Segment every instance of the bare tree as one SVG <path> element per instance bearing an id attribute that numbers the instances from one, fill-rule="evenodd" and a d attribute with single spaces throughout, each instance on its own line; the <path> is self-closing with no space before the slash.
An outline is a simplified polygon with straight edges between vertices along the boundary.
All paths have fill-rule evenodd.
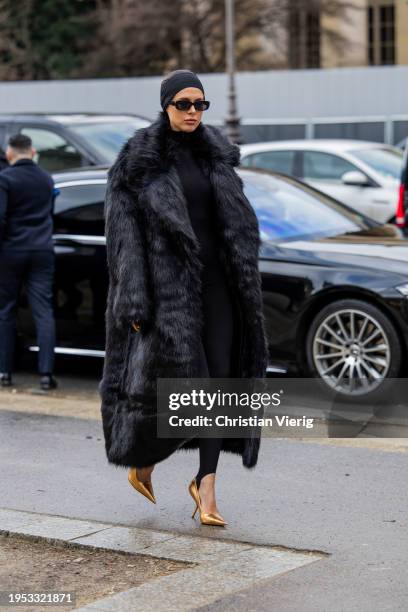
<path id="1" fill-rule="evenodd" d="M 155 0 L 96 0 L 96 7 L 92 17 L 97 25 L 97 34 L 94 40 L 90 42 L 90 48 L 83 66 L 79 71 L 80 75 L 121 76 L 148 75 L 163 72 L 171 62 L 174 57 L 180 53 L 181 41 L 181 34 L 179 23 L 178 6 L 181 2 L 165 3 Z"/>
<path id="2" fill-rule="evenodd" d="M 306 67 L 316 61 L 321 38 L 325 36 L 337 51 L 341 52 L 347 42 L 339 30 L 331 30 L 324 25 L 323 16 L 336 17 L 340 22 L 349 20 L 348 9 L 356 7 L 351 0 L 262 0 L 235 0 L 235 14 L 236 60 L 237 70 L 257 70 L 290 67 Z M 187 0 L 183 5 L 181 24 L 183 29 L 183 59 L 188 59 L 192 69 L 202 72 L 214 72 L 223 71 L 225 67 L 224 13 L 225 7 L 225 0 Z"/>
<path id="3" fill-rule="evenodd" d="M 33 5 L 33 0 L 21 0 L 17 5 L 9 0 L 0 0 L 0 79 L 5 80 L 31 79 L 35 78 L 35 58 L 31 43 L 30 28 L 30 16 Z"/>
<path id="4" fill-rule="evenodd" d="M 284 10 L 286 23 L 288 68 L 319 68 L 321 64 L 320 59 L 321 42 L 324 38 L 336 53 L 341 54 L 349 42 L 338 26 L 342 23 L 348 24 L 351 20 L 349 10 L 360 10 L 358 6 L 351 1 L 345 0 L 310 0 L 306 3 L 302 0 L 286 0 Z M 330 17 L 335 19 L 337 25 L 336 30 L 327 26 L 324 17 Z"/>
<path id="5" fill-rule="evenodd" d="M 0 78 L 4 80 L 79 77 L 119 77 L 161 74 L 178 67 L 185 67 L 200 72 L 221 72 L 225 70 L 225 0 L 174 0 L 168 3 L 161 0 L 29 0 L 0 0 Z M 323 36 L 339 54 L 347 43 L 339 30 L 334 27 L 330 30 L 322 16 L 326 15 L 340 21 L 349 19 L 347 10 L 355 7 L 351 0 L 235 0 L 236 69 L 242 71 L 319 66 L 320 42 Z"/>

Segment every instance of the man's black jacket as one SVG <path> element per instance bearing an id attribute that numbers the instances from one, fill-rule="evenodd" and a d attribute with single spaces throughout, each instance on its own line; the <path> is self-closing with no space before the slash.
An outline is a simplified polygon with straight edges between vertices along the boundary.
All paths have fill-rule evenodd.
<path id="1" fill-rule="evenodd" d="M 3 149 L 0 146 L 0 171 L 10 166 L 8 162 L 5 154 Z"/>
<path id="2" fill-rule="evenodd" d="M 51 175 L 39 167 L 31 159 L 22 159 L 0 172 L 0 249 L 9 250 L 27 250 L 52 249 L 54 190 L 54 184 Z"/>

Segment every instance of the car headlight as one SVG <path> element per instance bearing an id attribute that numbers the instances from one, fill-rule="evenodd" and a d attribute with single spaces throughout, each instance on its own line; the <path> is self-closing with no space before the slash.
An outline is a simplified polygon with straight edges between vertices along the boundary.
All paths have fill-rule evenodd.
<path id="1" fill-rule="evenodd" d="M 408 297 L 408 283 L 407 283 L 400 285 L 396 287 L 397 291 L 398 291 L 403 295 Z"/>

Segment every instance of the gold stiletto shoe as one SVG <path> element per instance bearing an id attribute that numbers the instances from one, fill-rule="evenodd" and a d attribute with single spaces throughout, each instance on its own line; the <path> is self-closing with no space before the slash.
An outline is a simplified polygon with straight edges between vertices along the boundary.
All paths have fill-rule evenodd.
<path id="1" fill-rule="evenodd" d="M 201 501 L 195 478 L 191 482 L 188 488 L 190 494 L 194 500 L 196 504 L 195 510 L 192 515 L 193 519 L 198 509 L 199 511 L 201 524 L 207 525 L 220 526 L 224 526 L 229 524 L 221 518 L 211 513 L 206 513 L 202 510 Z"/>
<path id="2" fill-rule="evenodd" d="M 128 480 L 133 487 L 139 492 L 151 501 L 151 502 L 156 503 L 152 485 L 149 481 L 144 483 L 140 481 L 137 476 L 137 468 L 131 468 L 128 473 Z"/>

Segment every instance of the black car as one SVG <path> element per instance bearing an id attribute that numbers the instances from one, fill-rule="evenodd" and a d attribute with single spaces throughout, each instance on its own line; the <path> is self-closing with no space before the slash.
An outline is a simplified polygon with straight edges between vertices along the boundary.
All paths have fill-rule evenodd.
<path id="1" fill-rule="evenodd" d="M 259 265 L 262 276 L 265 314 L 270 348 L 269 371 L 307 374 L 319 377 L 331 389 L 340 381 L 339 393 L 363 395 L 380 388 L 383 379 L 396 377 L 407 371 L 408 325 L 408 245 L 395 226 L 378 224 L 316 190 L 292 178 L 263 171 L 239 169 L 246 193 L 258 216 L 263 241 Z M 104 346 L 104 313 L 108 281 L 105 257 L 103 210 L 107 170 L 89 170 L 55 175 L 56 184 L 61 192 L 56 201 L 55 228 L 55 246 L 57 257 L 56 289 L 55 293 L 58 340 L 57 353 L 102 357 Z M 32 322 L 24 314 L 20 319 L 20 328 L 30 349 L 36 350 Z"/>
<path id="2" fill-rule="evenodd" d="M 151 123 L 148 119 L 131 115 L 75 114 L 11 114 L 9 115 L 0 115 L 0 147 L 5 150 L 9 137 L 17 133 L 22 133 L 30 137 L 37 152 L 36 162 L 50 172 L 60 171 L 85 166 L 112 164 L 116 157 L 122 144 L 139 128 L 145 127 Z"/>

